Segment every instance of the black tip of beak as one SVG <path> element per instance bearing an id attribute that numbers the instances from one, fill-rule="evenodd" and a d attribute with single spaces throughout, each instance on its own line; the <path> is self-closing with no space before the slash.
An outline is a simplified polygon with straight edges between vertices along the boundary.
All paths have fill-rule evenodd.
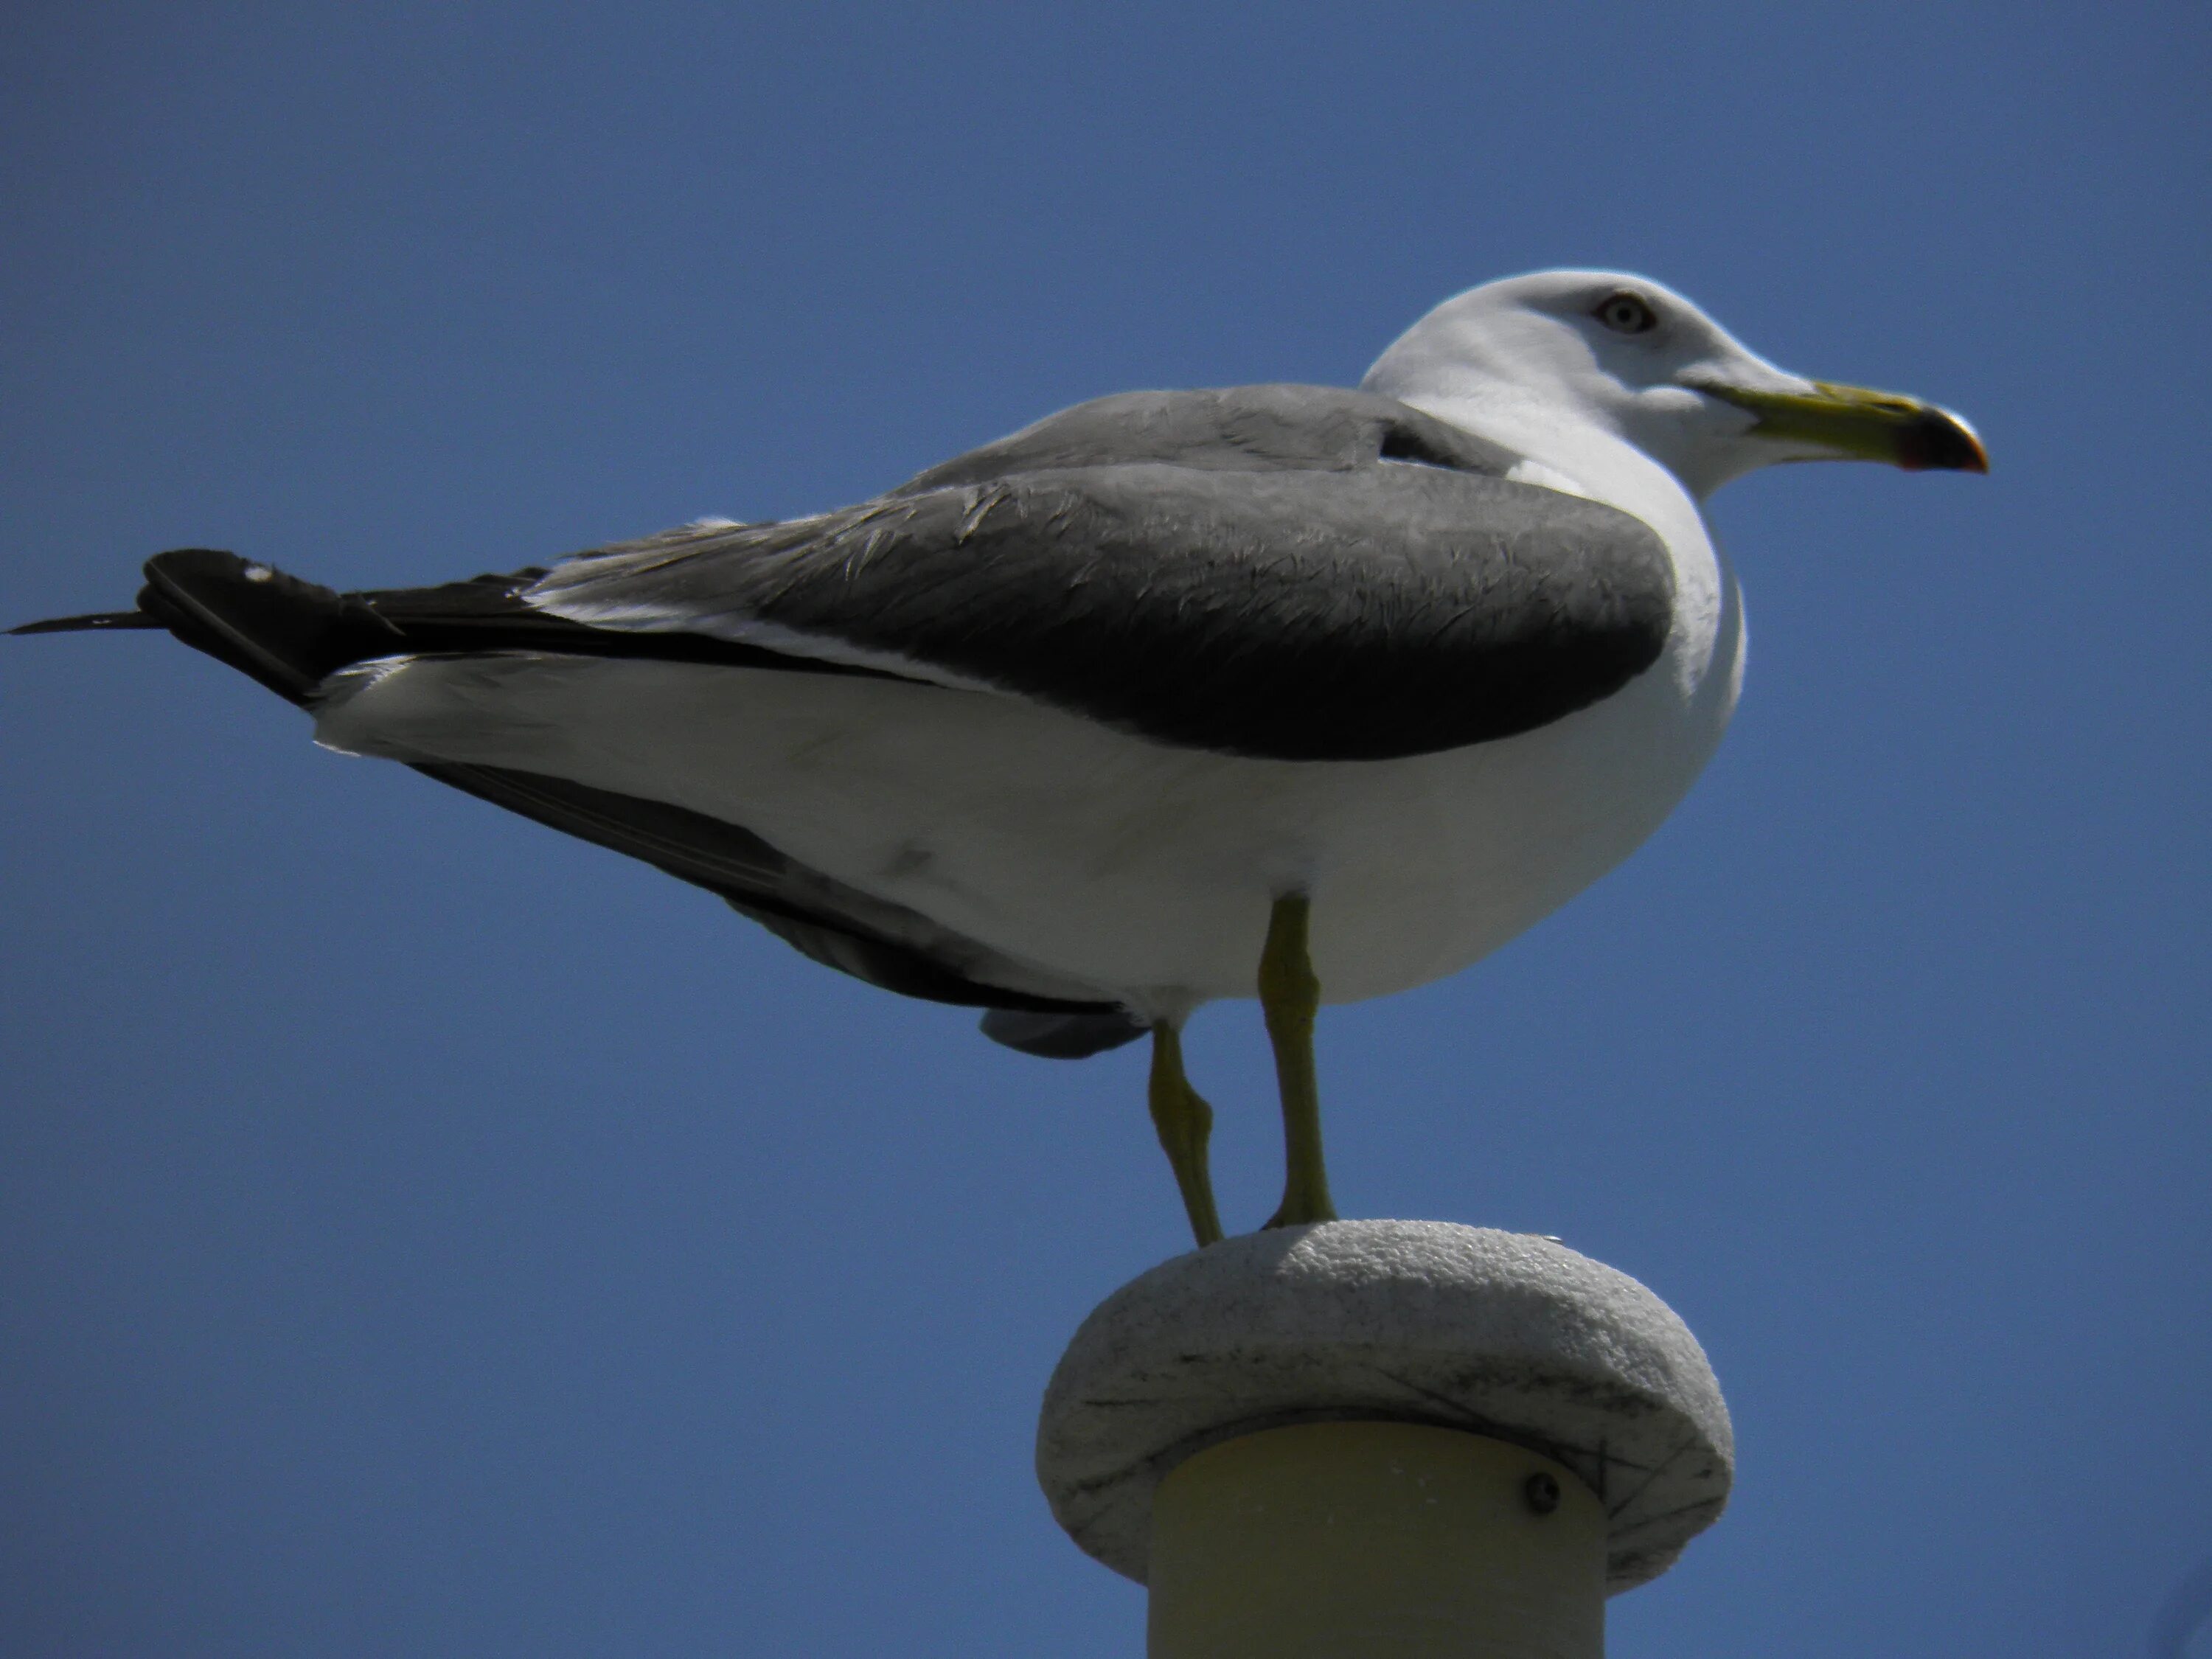
<path id="1" fill-rule="evenodd" d="M 1930 406 L 1916 417 L 1898 434 L 1898 465 L 1907 471 L 1949 470 L 1985 474 L 1989 471 L 1988 456 L 1977 434 L 1963 420 L 1944 410 Z"/>

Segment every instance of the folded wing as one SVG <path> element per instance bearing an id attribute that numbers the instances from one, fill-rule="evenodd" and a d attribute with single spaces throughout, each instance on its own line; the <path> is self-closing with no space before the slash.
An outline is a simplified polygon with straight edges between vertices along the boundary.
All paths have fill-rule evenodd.
<path id="1" fill-rule="evenodd" d="M 1498 476 L 1510 459 L 1401 404 L 1325 387 L 1267 386 L 1204 392 L 1133 394 L 1080 407 L 855 507 L 780 524 L 700 526 L 577 558 L 554 568 L 521 595 L 541 611 L 611 633 L 720 641 L 830 664 L 1027 697 L 1163 744 L 1300 762 L 1376 760 L 1466 746 L 1534 729 L 1611 695 L 1656 659 L 1672 622 L 1672 568 L 1658 536 L 1636 518 L 1587 500 Z"/>

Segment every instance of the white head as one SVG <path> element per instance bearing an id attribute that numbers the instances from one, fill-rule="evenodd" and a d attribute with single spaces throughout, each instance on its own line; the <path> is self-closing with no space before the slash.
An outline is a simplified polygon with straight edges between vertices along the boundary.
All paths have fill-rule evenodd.
<path id="1" fill-rule="evenodd" d="M 1363 382 L 1364 389 L 1405 400 L 1493 435 L 1522 437 L 1534 459 L 1560 465 L 1543 449 L 1603 430 L 1667 467 L 1692 495 L 1702 497 L 1731 478 L 1776 461 L 1875 459 L 1907 468 L 1987 471 L 1987 459 L 1970 426 L 1954 414 L 1910 398 L 1808 380 L 1779 368 L 1747 349 L 1682 296 L 1650 280 L 1615 271 L 1557 270 L 1508 278 L 1471 289 L 1438 306 L 1385 351 Z"/>

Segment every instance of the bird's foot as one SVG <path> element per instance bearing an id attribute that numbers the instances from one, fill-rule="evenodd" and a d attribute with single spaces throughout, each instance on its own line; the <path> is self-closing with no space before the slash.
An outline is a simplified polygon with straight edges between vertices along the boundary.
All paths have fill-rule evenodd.
<path id="1" fill-rule="evenodd" d="M 1336 1220 L 1340 1218 L 1324 1189 L 1317 1196 L 1310 1194 L 1286 1195 L 1276 1211 L 1263 1225 L 1262 1231 L 1297 1226 Z"/>

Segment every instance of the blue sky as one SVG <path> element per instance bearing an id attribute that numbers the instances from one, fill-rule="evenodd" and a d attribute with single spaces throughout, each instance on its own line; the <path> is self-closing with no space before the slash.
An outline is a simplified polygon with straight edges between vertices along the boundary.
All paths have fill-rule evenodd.
<path id="1" fill-rule="evenodd" d="M 342 585 L 390 585 L 513 566 L 708 513 L 761 519 L 842 503 L 1074 400 L 1132 386 L 1350 380 L 1422 310 L 1473 282 L 1551 264 L 1619 264 L 1669 282 L 1788 367 L 1936 398 L 1977 421 L 1996 464 L 1990 479 L 1779 468 L 1717 498 L 1752 619 L 1745 703 L 1721 757 L 1671 823 L 1622 870 L 1522 941 L 1452 981 L 1324 1017 L 1322 1055 L 1335 1190 L 1344 1210 L 1550 1231 L 1649 1282 L 1692 1322 L 1727 1387 L 1741 1444 L 1735 1504 L 1669 1577 L 1612 1604 L 1616 1654 L 2020 1659 L 2142 1653 L 2161 1600 L 2212 1552 L 2212 1131 L 2204 1106 L 2207 225 L 2207 14 L 2183 5 L 1227 6 L 17 6 L 0 52 L 0 562 L 6 620 L 121 604 L 150 551 L 211 544 Z M 1061 1067 L 993 1048 L 955 1012 L 894 1000 L 810 965 L 696 891 L 386 767 L 318 752 L 295 710 L 181 647 L 142 636 L 9 641 L 0 652 L 0 1645 L 14 1655 L 1135 1654 L 1143 1601 L 1053 1528 L 1029 1470 L 1036 1401 L 1063 1340 L 1103 1295 L 1184 1241 L 1132 1053 Z M 1280 1157 L 1255 1014 L 1224 1006 L 1192 1030 L 1231 1228 L 1271 1206 Z"/>

